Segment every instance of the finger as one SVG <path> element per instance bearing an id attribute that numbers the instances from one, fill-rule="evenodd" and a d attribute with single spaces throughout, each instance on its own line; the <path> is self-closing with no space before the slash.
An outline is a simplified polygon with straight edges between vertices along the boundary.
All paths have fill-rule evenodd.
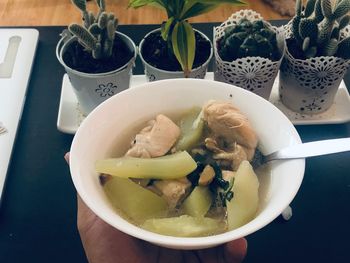
<path id="1" fill-rule="evenodd" d="M 70 152 L 67 152 L 64 156 L 64 158 L 66 161 L 69 166 L 69 164 Z"/>
<path id="2" fill-rule="evenodd" d="M 184 262 L 198 263 L 198 259 L 197 261 L 195 255 L 190 252 L 192 251 L 186 251 L 173 249 L 165 248 L 159 248 L 159 254 L 157 262 L 175 263 Z"/>
<path id="3" fill-rule="evenodd" d="M 157 262 L 159 248 L 155 246 L 132 237 L 114 228 L 95 215 L 87 206 L 78 195 L 78 226 L 79 232 L 86 255 L 90 263 L 116 263 L 114 262 L 123 263 L 132 263 Z M 172 261 L 165 261 L 167 263 Z M 173 261 L 174 262 L 180 262 L 178 261 Z"/>
<path id="4" fill-rule="evenodd" d="M 83 201 L 79 195 L 78 193 L 77 196 L 77 211 L 78 209 L 77 218 L 77 223 L 79 232 L 82 233 L 86 232 L 94 224 L 97 219 L 97 217 L 89 208 Z M 70 153 L 71 152 L 67 152 L 64 156 L 64 158 L 68 165 L 69 165 Z"/>
<path id="5" fill-rule="evenodd" d="M 223 254 L 222 249 L 223 251 L 223 246 L 213 247 L 215 248 L 204 249 L 198 250 L 197 253 L 200 262 L 208 263 L 212 263 L 223 262 Z"/>
<path id="6" fill-rule="evenodd" d="M 95 223 L 98 219 L 98 218 L 83 201 L 79 195 L 77 193 L 77 205 L 78 209 L 77 218 L 77 223 L 78 229 L 80 233 L 84 233 L 88 231 Z"/>
<path id="7" fill-rule="evenodd" d="M 238 263 L 242 262 L 246 255 L 247 251 L 247 240 L 244 238 L 240 238 L 240 239 L 229 242 L 224 245 L 224 258 L 226 262 L 234 263 Z"/>

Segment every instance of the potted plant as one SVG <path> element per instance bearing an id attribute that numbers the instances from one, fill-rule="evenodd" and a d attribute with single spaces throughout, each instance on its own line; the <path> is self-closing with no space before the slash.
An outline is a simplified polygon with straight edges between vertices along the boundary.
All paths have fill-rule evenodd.
<path id="1" fill-rule="evenodd" d="M 167 15 L 167 21 L 163 22 L 160 29 L 149 32 L 140 43 L 139 48 L 139 55 L 144 65 L 146 77 L 151 81 L 170 78 L 192 77 L 193 78 L 204 78 L 208 65 L 213 53 L 211 42 L 203 33 L 193 29 L 188 19 L 210 11 L 217 7 L 222 3 L 239 4 L 243 4 L 243 2 L 236 0 L 180 0 L 176 1 L 158 0 L 129 0 L 129 7 L 138 8 L 148 5 L 152 5 L 160 8 L 166 11 Z"/>
<path id="2" fill-rule="evenodd" d="M 261 15 L 251 10 L 242 10 L 235 13 L 219 26 L 214 28 L 214 48 L 215 62 L 214 79 L 223 82 L 233 84 L 257 94 L 268 100 L 283 57 L 285 45 L 284 37 L 283 33 L 262 18 Z"/>
<path id="3" fill-rule="evenodd" d="M 56 50 L 56 55 L 60 63 L 64 66 L 83 113 L 87 114 L 95 108 L 100 103 L 117 93 L 129 87 L 131 73 L 137 53 L 135 45 L 131 39 L 124 34 L 117 32 L 118 20 L 113 13 L 106 13 L 105 0 L 96 0 L 99 10 L 96 15 L 86 9 L 86 0 L 72 0 L 72 2 L 82 13 L 83 25 L 72 24 L 62 33 L 62 37 L 58 43 Z"/>
<path id="4" fill-rule="evenodd" d="M 350 0 L 338 0 L 333 3 L 331 0 L 307 0 L 304 10 L 301 0 L 296 1 L 296 14 L 292 20 L 284 27 L 286 33 L 287 43 L 286 54 L 281 66 L 279 92 L 282 103 L 293 111 L 306 114 L 310 114 L 321 113 L 329 109 L 333 102 L 341 81 L 350 64 L 350 29 L 349 24 L 350 18 L 348 14 L 350 10 Z"/>

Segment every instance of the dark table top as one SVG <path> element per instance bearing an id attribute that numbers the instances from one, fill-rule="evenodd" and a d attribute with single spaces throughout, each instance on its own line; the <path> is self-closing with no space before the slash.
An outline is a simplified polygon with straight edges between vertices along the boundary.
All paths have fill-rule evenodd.
<path id="1" fill-rule="evenodd" d="M 61 133 L 56 129 L 56 124 L 62 79 L 64 70 L 57 60 L 54 51 L 63 27 L 39 27 L 39 42 L 23 113 L 18 132 L 3 194 L 0 210 L 0 263 L 31 262 L 39 263 L 70 262 L 87 262 L 76 227 L 76 193 L 70 177 L 69 170 L 63 158 L 64 154 L 69 150 L 73 136 Z M 293 218 L 287 222 L 279 218 L 258 232 L 248 236 L 248 253 L 245 262 L 349 262 L 350 236 L 350 152 L 307 159 L 305 175 L 301 188 L 291 205 L 293 209 Z M 303 142 L 315 140 L 345 137 L 350 137 L 350 123 L 334 125 L 296 126 Z M 120 31 L 129 35 L 137 44 L 148 30 L 159 27 L 156 25 L 119 26 Z M 196 24 L 195 27 L 211 37 L 213 24 Z M 142 74 L 142 67 L 138 59 L 134 74 Z M 345 80 L 350 86 L 350 75 Z"/>

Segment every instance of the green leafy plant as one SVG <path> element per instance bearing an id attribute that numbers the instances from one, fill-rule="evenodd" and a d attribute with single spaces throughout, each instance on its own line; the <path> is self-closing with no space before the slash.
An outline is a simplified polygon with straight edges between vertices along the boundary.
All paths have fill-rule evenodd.
<path id="1" fill-rule="evenodd" d="M 226 4 L 241 5 L 245 3 L 243 1 L 235 0 L 129 0 L 129 7 L 136 8 L 142 7 L 148 5 L 154 6 L 162 9 L 166 11 L 168 19 L 162 24 L 161 31 L 161 35 L 164 41 L 167 41 L 169 52 L 173 52 L 173 53 L 180 64 L 186 77 L 188 77 L 193 65 L 195 54 L 195 34 L 193 29 L 187 19 L 209 12 L 216 8 L 221 4 L 228 3 Z"/>
<path id="2" fill-rule="evenodd" d="M 226 61 L 232 61 L 236 59 L 251 56 L 257 56 L 270 59 L 274 61 L 280 57 L 279 51 L 277 43 L 276 32 L 268 23 L 262 20 L 250 21 L 244 17 L 237 24 L 227 27 L 224 31 L 224 35 L 218 42 L 218 51 L 221 58 Z"/>
<path id="3" fill-rule="evenodd" d="M 296 14 L 292 21 L 292 34 L 299 48 L 307 59 L 316 56 L 331 56 L 336 55 L 345 59 L 350 59 L 350 38 L 341 38 L 340 32 L 350 23 L 350 17 L 348 14 L 350 11 L 350 0 L 338 0 L 334 3 L 330 0 L 308 0 L 303 10 L 302 0 L 296 0 Z"/>
<path id="4" fill-rule="evenodd" d="M 116 30 L 118 25 L 118 20 L 113 13 L 107 13 L 105 10 L 105 0 L 96 0 L 99 10 L 96 16 L 92 12 L 87 10 L 86 4 L 86 0 L 71 0 L 72 2 L 82 13 L 83 25 L 75 24 L 71 24 L 68 28 L 71 33 L 78 38 L 79 43 L 89 52 L 91 52 L 93 58 L 98 59 L 107 58 L 111 56 L 112 54 Z"/>

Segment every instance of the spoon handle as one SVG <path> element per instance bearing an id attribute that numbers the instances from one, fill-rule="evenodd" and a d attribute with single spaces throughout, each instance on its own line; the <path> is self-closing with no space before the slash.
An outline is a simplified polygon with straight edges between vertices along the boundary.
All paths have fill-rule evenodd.
<path id="1" fill-rule="evenodd" d="M 277 151 L 265 156 L 265 161 L 268 161 L 280 159 L 293 159 L 310 157 L 342 152 L 346 151 L 350 151 L 350 138 L 342 138 L 340 139 L 334 139 L 317 141 L 305 143 L 300 144 L 291 146 Z"/>

